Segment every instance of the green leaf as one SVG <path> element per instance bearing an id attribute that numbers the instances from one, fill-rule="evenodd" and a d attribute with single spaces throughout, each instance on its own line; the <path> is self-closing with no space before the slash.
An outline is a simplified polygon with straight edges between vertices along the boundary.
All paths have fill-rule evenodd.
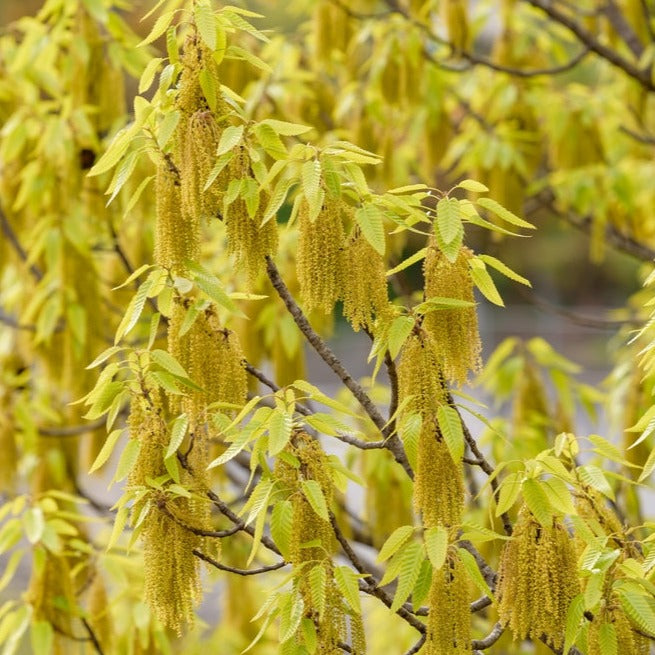
<path id="1" fill-rule="evenodd" d="M 271 455 L 276 455 L 284 449 L 290 439 L 293 423 L 293 419 L 287 412 L 277 409 L 272 414 L 270 419 L 268 428 L 269 434 L 269 451 Z"/>
<path id="2" fill-rule="evenodd" d="M 304 609 L 304 602 L 299 593 L 290 592 L 281 596 L 280 609 L 280 618 L 279 639 L 280 643 L 284 643 L 294 636 L 300 625 Z"/>
<path id="3" fill-rule="evenodd" d="M 152 360 L 161 367 L 177 377 L 184 378 L 188 378 L 188 375 L 186 371 L 172 355 L 166 351 L 161 349 L 154 349 L 150 354 Z"/>
<path id="4" fill-rule="evenodd" d="M 598 638 L 600 649 L 600 655 L 618 655 L 618 643 L 616 630 L 613 624 L 609 623 L 605 623 L 600 626 Z"/>
<path id="5" fill-rule="evenodd" d="M 358 208 L 355 213 L 355 218 L 364 236 L 372 247 L 380 254 L 384 255 L 386 247 L 383 219 L 382 212 L 377 206 L 367 203 Z"/>
<path id="6" fill-rule="evenodd" d="M 150 32 L 136 47 L 139 47 L 147 45 L 153 42 L 166 32 L 171 22 L 175 11 L 169 11 L 162 14 L 157 18 Z"/>
<path id="7" fill-rule="evenodd" d="M 552 507 L 558 512 L 565 514 L 575 514 L 576 510 L 572 500 L 570 492 L 565 482 L 557 478 L 550 478 L 542 483 L 542 488 L 546 495 Z"/>
<path id="8" fill-rule="evenodd" d="M 23 515 L 22 519 L 25 532 L 27 538 L 30 543 L 34 544 L 40 540 L 45 527 L 45 523 L 43 511 L 40 507 L 30 507 Z"/>
<path id="9" fill-rule="evenodd" d="M 149 89 L 152 84 L 155 75 L 163 60 L 162 58 L 153 58 L 148 63 L 142 74 L 139 82 L 138 93 L 142 94 Z"/>
<path id="10" fill-rule="evenodd" d="M 536 229 L 534 225 L 518 217 L 494 200 L 487 198 L 481 198 L 476 201 L 478 205 L 488 210 L 503 220 L 518 227 L 522 227 L 528 229 Z"/>
<path id="11" fill-rule="evenodd" d="M 395 274 L 424 259 L 427 253 L 427 247 L 421 249 L 409 257 L 393 268 L 386 272 L 386 276 L 390 276 Z"/>
<path id="12" fill-rule="evenodd" d="M 504 307 L 504 303 L 498 291 L 483 262 L 479 258 L 475 257 L 469 260 L 471 277 L 476 286 L 489 301 L 497 305 Z"/>
<path id="13" fill-rule="evenodd" d="M 302 185 L 304 194 L 310 204 L 317 195 L 320 187 L 321 171 L 321 165 L 319 159 L 313 159 L 304 163 L 302 167 Z"/>
<path id="14" fill-rule="evenodd" d="M 33 653 L 37 653 L 45 655 L 49 654 L 51 652 L 54 640 L 54 631 L 52 626 L 48 620 L 39 620 L 34 622 L 31 624 L 30 635 L 30 639 Z"/>
<path id="15" fill-rule="evenodd" d="M 413 590 L 418 578 L 424 558 L 424 550 L 422 544 L 416 541 L 412 541 L 406 546 L 402 552 L 397 586 L 393 601 L 390 610 L 395 613 L 405 602 Z"/>
<path id="16" fill-rule="evenodd" d="M 117 329 L 115 339 L 115 345 L 122 338 L 128 334 L 136 324 L 140 317 L 146 302 L 148 298 L 148 294 L 152 286 L 153 279 L 149 276 L 147 280 L 140 286 L 137 292 L 133 297 Z"/>
<path id="17" fill-rule="evenodd" d="M 542 526 L 549 527 L 552 525 L 553 516 L 547 496 L 540 484 L 536 479 L 530 478 L 523 481 L 522 491 L 525 502 L 532 513 Z"/>
<path id="18" fill-rule="evenodd" d="M 415 325 L 415 319 L 408 316 L 398 316 L 393 321 L 390 326 L 387 339 L 389 352 L 392 359 L 396 358 L 402 347 Z"/>
<path id="19" fill-rule="evenodd" d="M 112 431 L 108 436 L 101 449 L 89 470 L 89 474 L 93 473 L 105 464 L 113 452 L 117 442 L 123 432 L 123 428 Z"/>
<path id="20" fill-rule="evenodd" d="M 285 559 L 288 559 L 290 552 L 290 547 L 293 524 L 293 507 L 291 502 L 287 500 L 283 500 L 276 503 L 273 508 L 270 522 L 271 536 Z"/>
<path id="21" fill-rule="evenodd" d="M 357 574 L 350 568 L 346 566 L 340 566 L 335 569 L 334 574 L 335 580 L 339 589 L 343 595 L 351 609 L 357 614 L 361 614 L 361 609 L 358 578 Z"/>
<path id="22" fill-rule="evenodd" d="M 445 561 L 448 549 L 448 530 L 444 527 L 440 525 L 439 526 L 430 528 L 425 531 L 424 538 L 427 555 L 431 563 L 435 570 L 441 569 Z"/>
<path id="23" fill-rule="evenodd" d="M 241 140 L 243 136 L 244 126 L 240 125 L 241 126 L 228 126 L 223 132 L 219 141 L 216 154 L 217 156 L 221 156 L 234 148 Z"/>
<path id="24" fill-rule="evenodd" d="M 597 467 L 591 464 L 582 466 L 577 469 L 578 474 L 582 482 L 590 486 L 612 500 L 615 499 L 614 493 L 603 472 Z"/>
<path id="25" fill-rule="evenodd" d="M 462 188 L 468 191 L 479 193 L 487 193 L 489 190 L 485 185 L 477 181 L 470 179 L 466 179 L 458 184 L 456 188 Z"/>
<path id="26" fill-rule="evenodd" d="M 171 457 L 175 454 L 182 443 L 187 432 L 189 424 L 189 418 L 186 413 L 183 413 L 174 420 L 171 430 L 171 434 L 167 450 L 165 455 L 165 459 Z"/>
<path id="27" fill-rule="evenodd" d="M 261 225 L 263 225 L 276 216 L 277 212 L 284 203 L 289 189 L 293 182 L 294 181 L 288 179 L 280 182 L 276 187 L 270 198 L 269 202 L 262 219 Z"/>
<path id="28" fill-rule="evenodd" d="M 324 615 L 327 597 L 327 576 L 324 564 L 318 564 L 311 569 L 308 574 L 309 584 L 313 607 L 318 611 L 320 618 Z"/>
<path id="29" fill-rule="evenodd" d="M 437 214 L 435 224 L 435 228 L 444 244 L 449 245 L 456 239 L 462 228 L 458 200 L 453 198 L 442 198 L 437 205 Z"/>
<path id="30" fill-rule="evenodd" d="M 307 126 L 274 119 L 264 119 L 260 123 L 270 126 L 277 133 L 284 136 L 297 136 L 305 133 L 315 128 Z"/>
<path id="31" fill-rule="evenodd" d="M 202 39 L 210 50 L 215 51 L 217 44 L 217 22 L 213 12 L 209 3 L 199 2 L 194 9 L 194 17 L 197 28 Z"/>
<path id="32" fill-rule="evenodd" d="M 329 516 L 327 504 L 322 490 L 318 482 L 314 480 L 303 480 L 301 483 L 302 490 L 309 503 L 318 516 L 324 520 L 329 522 Z"/>
<path id="33" fill-rule="evenodd" d="M 637 593 L 626 591 L 620 591 L 619 595 L 624 612 L 632 622 L 642 631 L 651 636 L 655 636 L 655 613 L 651 605 L 646 597 Z"/>
<path id="34" fill-rule="evenodd" d="M 123 348 L 119 346 L 112 346 L 104 351 L 93 360 L 94 361 L 85 368 L 88 370 L 92 369 L 104 362 L 115 354 L 121 351 Z"/>
<path id="35" fill-rule="evenodd" d="M 483 254 L 476 256 L 490 266 L 494 268 L 507 277 L 513 280 L 529 287 L 532 286 L 529 280 L 521 276 L 495 257 Z"/>
<path id="36" fill-rule="evenodd" d="M 565 631 L 565 640 L 563 652 L 568 653 L 571 647 L 575 645 L 576 640 L 581 628 L 581 624 L 585 610 L 584 603 L 584 598 L 583 594 L 578 594 L 571 602 L 567 611 L 567 615 Z"/>
<path id="37" fill-rule="evenodd" d="M 445 405 L 440 405 L 437 411 L 437 418 L 440 430 L 443 436 L 453 461 L 457 464 L 461 462 L 465 449 L 465 443 L 463 430 L 460 417 L 457 411 L 452 407 Z"/>
<path id="38" fill-rule="evenodd" d="M 381 548 L 377 558 L 377 562 L 384 562 L 396 553 L 411 537 L 414 531 L 414 527 L 411 525 L 406 525 L 398 528 L 390 535 Z"/>
<path id="39" fill-rule="evenodd" d="M 458 548 L 458 556 L 468 575 L 471 580 L 480 591 L 491 599 L 495 598 L 480 571 L 473 555 L 463 548 Z"/>
<path id="40" fill-rule="evenodd" d="M 121 456 L 114 476 L 112 482 L 121 481 L 128 475 L 135 465 L 139 455 L 142 443 L 139 439 L 130 439 L 126 445 Z"/>

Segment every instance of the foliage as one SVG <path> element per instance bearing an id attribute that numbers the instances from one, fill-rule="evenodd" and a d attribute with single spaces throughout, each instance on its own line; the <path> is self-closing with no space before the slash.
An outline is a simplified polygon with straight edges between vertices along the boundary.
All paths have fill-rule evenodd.
<path id="1" fill-rule="evenodd" d="M 145 39 L 134 34 L 128 1 L 47 0 L 36 16 L 19 19 L 0 34 L 0 280 L 0 491 L 0 553 L 6 566 L 0 578 L 0 649 L 6 655 L 31 647 L 33 653 L 198 653 L 205 649 L 290 655 L 400 653 L 430 655 L 545 652 L 597 655 L 646 654 L 655 635 L 654 533 L 645 502 L 655 468 L 653 386 L 653 287 L 655 177 L 652 162 L 654 30 L 648 2 L 570 3 L 520 0 L 466 4 L 461 0 L 298 0 L 289 9 L 294 35 L 271 28 L 252 8 L 195 0 L 161 0 L 150 9 Z M 616 360 L 605 395 L 580 380 L 580 369 L 541 338 L 508 338 L 482 363 L 477 304 L 505 305 L 501 293 L 531 283 L 503 260 L 553 215 L 591 234 L 590 258 L 601 262 L 607 248 L 618 248 L 643 261 L 645 289 L 626 302 L 613 343 Z M 337 319 L 370 338 L 369 376 L 357 381 L 326 342 Z M 330 394 L 307 381 L 305 354 L 311 347 L 343 388 Z M 608 405 L 607 437 L 576 431 L 582 410 L 594 417 L 604 402 Z M 117 501 L 109 508 L 89 488 L 93 481 L 110 482 Z M 496 401 L 493 411 L 462 390 L 475 383 Z M 217 589 L 222 608 L 201 601 Z"/>

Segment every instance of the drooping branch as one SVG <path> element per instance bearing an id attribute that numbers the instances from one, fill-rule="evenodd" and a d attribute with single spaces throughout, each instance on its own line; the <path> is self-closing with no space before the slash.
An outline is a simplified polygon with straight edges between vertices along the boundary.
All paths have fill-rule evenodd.
<path id="1" fill-rule="evenodd" d="M 472 648 L 479 650 L 484 650 L 489 648 L 498 641 L 504 632 L 504 629 L 498 621 L 494 626 L 491 632 L 485 638 L 478 640 L 472 640 Z"/>
<path id="2" fill-rule="evenodd" d="M 307 340 L 321 358 L 333 371 L 350 391 L 360 404 L 373 423 L 387 439 L 386 448 L 393 454 L 394 458 L 403 468 L 409 477 L 413 479 L 413 473 L 399 438 L 390 432 L 383 416 L 361 386 L 351 375 L 329 347 L 313 329 L 308 320 L 290 293 L 271 257 L 266 256 L 268 277 L 299 328 Z"/>
<path id="3" fill-rule="evenodd" d="M 210 556 L 197 549 L 193 549 L 192 551 L 195 556 L 216 568 L 220 570 L 242 576 L 251 576 L 266 573 L 280 569 L 289 564 L 283 561 L 270 565 L 261 567 L 256 569 L 242 569 L 229 566 L 219 562 Z"/>

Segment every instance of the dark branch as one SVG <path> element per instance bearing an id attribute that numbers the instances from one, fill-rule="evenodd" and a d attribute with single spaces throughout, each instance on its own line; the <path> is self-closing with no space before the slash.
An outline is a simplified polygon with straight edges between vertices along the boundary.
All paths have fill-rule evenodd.
<path id="1" fill-rule="evenodd" d="M 208 555 L 194 548 L 192 552 L 195 556 L 216 568 L 220 570 L 243 576 L 249 576 L 261 574 L 277 570 L 289 565 L 284 560 L 275 564 L 261 567 L 256 569 L 240 569 L 223 564 L 217 561 Z"/>

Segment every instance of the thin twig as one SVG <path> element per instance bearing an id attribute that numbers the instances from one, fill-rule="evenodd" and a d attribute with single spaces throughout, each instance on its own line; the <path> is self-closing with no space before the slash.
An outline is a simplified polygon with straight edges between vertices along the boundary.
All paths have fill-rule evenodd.
<path id="1" fill-rule="evenodd" d="M 472 640 L 472 649 L 484 650 L 491 647 L 495 643 L 499 640 L 504 631 L 503 627 L 498 621 L 494 626 L 491 632 L 485 638 L 478 640 Z"/>
<path id="2" fill-rule="evenodd" d="M 210 556 L 197 549 L 193 549 L 192 552 L 195 556 L 216 568 L 223 571 L 228 572 L 242 576 L 251 576 L 278 570 L 289 564 L 284 561 L 279 562 L 275 564 L 261 567 L 256 569 L 242 569 L 229 566 L 221 563 L 217 561 Z"/>
<path id="3" fill-rule="evenodd" d="M 21 260 L 26 263 L 28 260 L 27 252 L 23 248 L 8 219 L 0 207 L 0 225 L 2 226 L 2 230 Z M 39 281 L 43 278 L 43 274 L 39 268 L 35 264 L 31 264 L 28 268 L 37 281 Z"/>

